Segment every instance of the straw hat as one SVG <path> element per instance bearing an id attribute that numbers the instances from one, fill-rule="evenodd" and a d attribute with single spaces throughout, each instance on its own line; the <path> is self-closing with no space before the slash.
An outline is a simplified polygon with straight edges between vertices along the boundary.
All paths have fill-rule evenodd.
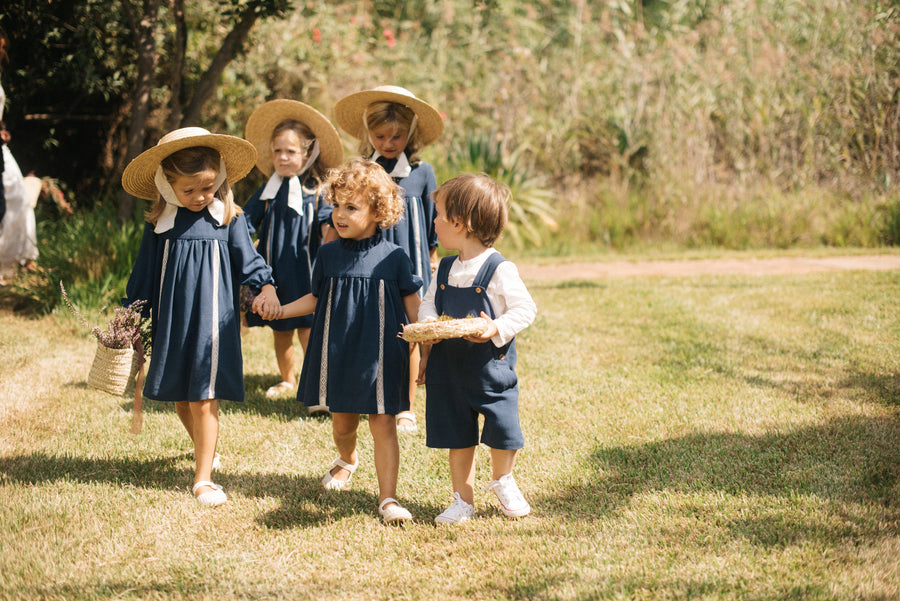
<path id="1" fill-rule="evenodd" d="M 301 102 L 287 99 L 280 99 L 267 102 L 253 111 L 247 122 L 244 136 L 256 147 L 258 154 L 256 165 L 265 176 L 270 176 L 274 169 L 270 143 L 273 130 L 280 123 L 289 119 L 304 123 L 311 129 L 319 145 L 319 160 L 328 168 L 337 168 L 343 161 L 343 150 L 338 132 L 329 120 L 321 113 L 312 107 Z"/>
<path id="2" fill-rule="evenodd" d="M 154 182 L 155 173 L 162 160 L 180 150 L 191 147 L 209 147 L 217 150 L 225 162 L 227 181 L 232 184 L 243 178 L 252 168 L 256 160 L 256 150 L 250 142 L 238 137 L 221 134 L 212 134 L 208 130 L 198 127 L 187 127 L 170 132 L 163 136 L 155 146 L 143 152 L 126 167 L 122 177 L 122 185 L 127 192 L 137 197 L 149 200 L 157 200 L 159 193 Z"/>
<path id="3" fill-rule="evenodd" d="M 398 86 L 380 86 L 372 89 L 351 94 L 338 101 L 334 108 L 335 118 L 339 126 L 354 137 L 361 140 L 367 136 L 366 126 L 363 122 L 363 115 L 369 105 L 375 102 L 384 101 L 401 104 L 409 108 L 415 113 L 417 120 L 416 128 L 423 147 L 432 143 L 442 135 L 444 127 L 443 119 L 438 111 L 427 103 L 419 99 L 410 91 Z"/>

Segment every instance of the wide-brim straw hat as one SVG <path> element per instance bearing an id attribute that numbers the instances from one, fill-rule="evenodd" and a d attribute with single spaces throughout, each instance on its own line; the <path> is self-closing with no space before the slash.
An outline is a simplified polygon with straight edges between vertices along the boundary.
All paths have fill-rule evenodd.
<path id="1" fill-rule="evenodd" d="M 255 110 L 248 119 L 245 130 L 245 136 L 256 148 L 258 153 L 256 167 L 267 176 L 271 175 L 274 169 L 271 147 L 271 137 L 276 126 L 286 120 L 295 120 L 303 123 L 311 129 L 319 145 L 319 160 L 328 168 L 337 168 L 343 161 L 343 149 L 337 129 L 324 115 L 312 107 L 301 102 L 287 99 L 280 99 L 267 102 Z"/>
<path id="2" fill-rule="evenodd" d="M 214 134 L 200 127 L 188 127 L 172 131 L 163 136 L 155 146 L 145 151 L 129 163 L 122 176 L 122 185 L 126 191 L 136 197 L 154 201 L 160 196 L 154 181 L 155 174 L 162 160 L 180 150 L 192 147 L 209 147 L 218 151 L 225 163 L 227 181 L 232 184 L 240 180 L 249 173 L 257 159 L 257 151 L 251 143 L 241 138 L 223 134 Z"/>
<path id="3" fill-rule="evenodd" d="M 406 89 L 398 86 L 380 86 L 375 88 L 351 94 L 338 101 L 334 107 L 335 120 L 341 128 L 354 137 L 361 140 L 366 139 L 368 129 L 363 121 L 363 116 L 369 106 L 374 102 L 386 101 L 403 105 L 409 108 L 415 113 L 417 122 L 416 127 L 420 141 L 423 147 L 432 143 L 442 135 L 444 128 L 444 122 L 439 112 L 429 104 L 417 98 L 413 93 Z"/>

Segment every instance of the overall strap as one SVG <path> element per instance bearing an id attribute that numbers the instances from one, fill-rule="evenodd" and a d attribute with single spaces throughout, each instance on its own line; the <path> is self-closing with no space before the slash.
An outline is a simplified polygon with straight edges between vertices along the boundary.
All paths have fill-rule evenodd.
<path id="1" fill-rule="evenodd" d="M 490 255 L 480 269 L 473 282 L 473 286 L 487 288 L 487 287 L 491 280 L 497 267 L 506 260 L 498 251 Z"/>
<path id="2" fill-rule="evenodd" d="M 450 268 L 457 257 L 456 255 L 442 258 L 435 276 L 436 287 L 434 301 L 436 310 L 439 316 L 443 314 L 443 303 L 442 286 L 446 285 L 448 281 Z"/>
<path id="3" fill-rule="evenodd" d="M 447 284 L 449 276 L 449 272 L 452 265 L 458 256 L 454 255 L 442 258 L 435 276 L 438 285 L 443 284 Z"/>

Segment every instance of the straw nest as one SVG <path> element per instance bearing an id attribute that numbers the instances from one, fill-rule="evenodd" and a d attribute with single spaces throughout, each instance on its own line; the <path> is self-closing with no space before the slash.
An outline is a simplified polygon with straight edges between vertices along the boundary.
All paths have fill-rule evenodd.
<path id="1" fill-rule="evenodd" d="M 480 335 L 487 328 L 487 320 L 480 318 L 463 318 L 459 319 L 443 318 L 433 321 L 405 325 L 401 337 L 408 342 L 419 342 L 433 340 L 449 339 Z"/>

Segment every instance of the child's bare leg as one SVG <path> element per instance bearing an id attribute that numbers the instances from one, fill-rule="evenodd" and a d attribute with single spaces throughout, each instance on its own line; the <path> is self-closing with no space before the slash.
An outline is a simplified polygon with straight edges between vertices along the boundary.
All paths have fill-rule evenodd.
<path id="1" fill-rule="evenodd" d="M 374 446 L 374 460 L 379 488 L 379 503 L 388 497 L 395 497 L 399 470 L 399 447 L 395 416 L 386 414 L 371 414 L 369 418 L 369 427 L 373 437 Z"/>
<path id="2" fill-rule="evenodd" d="M 216 399 L 201 400 L 189 403 L 194 426 L 194 452 L 196 465 L 194 483 L 211 480 L 212 463 L 214 458 L 218 435 L 218 403 Z M 198 495 L 211 491 L 211 487 L 205 486 L 194 492 Z"/>
<path id="3" fill-rule="evenodd" d="M 421 357 L 418 343 L 414 343 L 410 345 L 410 355 L 409 361 L 410 365 L 409 398 L 409 411 L 414 413 L 414 405 L 415 397 L 418 386 L 417 381 Z M 397 422 L 398 425 L 408 427 L 415 425 L 412 421 L 402 416 Z"/>
<path id="4" fill-rule="evenodd" d="M 357 432 L 360 418 L 359 414 L 347 413 L 332 413 L 333 438 L 341 459 L 347 463 L 353 465 L 357 464 Z M 330 471 L 333 478 L 339 480 L 348 480 L 351 475 L 351 471 L 336 465 Z"/>
<path id="5" fill-rule="evenodd" d="M 295 331 L 297 331 L 298 339 L 301 345 L 303 352 L 305 353 L 308 347 L 309 337 L 310 339 L 311 328 L 299 328 Z"/>
<path id="6" fill-rule="evenodd" d="M 175 411 L 188 433 L 193 443 L 194 440 L 194 428 L 192 415 L 190 407 L 191 403 L 186 401 L 175 401 Z"/>
<path id="7" fill-rule="evenodd" d="M 273 330 L 274 343 L 276 358 L 281 376 L 281 381 L 288 382 L 296 387 L 296 380 L 294 372 L 295 367 L 293 341 L 294 330 L 280 331 Z"/>
<path id="8" fill-rule="evenodd" d="M 449 464 L 453 491 L 459 493 L 461 499 L 470 505 L 474 505 L 475 460 L 475 456 L 476 446 L 466 448 L 456 449 L 449 449 Z"/>
<path id="9" fill-rule="evenodd" d="M 491 452 L 492 474 L 492 480 L 498 480 L 503 476 L 512 472 L 514 466 L 517 450 L 513 450 L 493 449 L 492 447 Z"/>

